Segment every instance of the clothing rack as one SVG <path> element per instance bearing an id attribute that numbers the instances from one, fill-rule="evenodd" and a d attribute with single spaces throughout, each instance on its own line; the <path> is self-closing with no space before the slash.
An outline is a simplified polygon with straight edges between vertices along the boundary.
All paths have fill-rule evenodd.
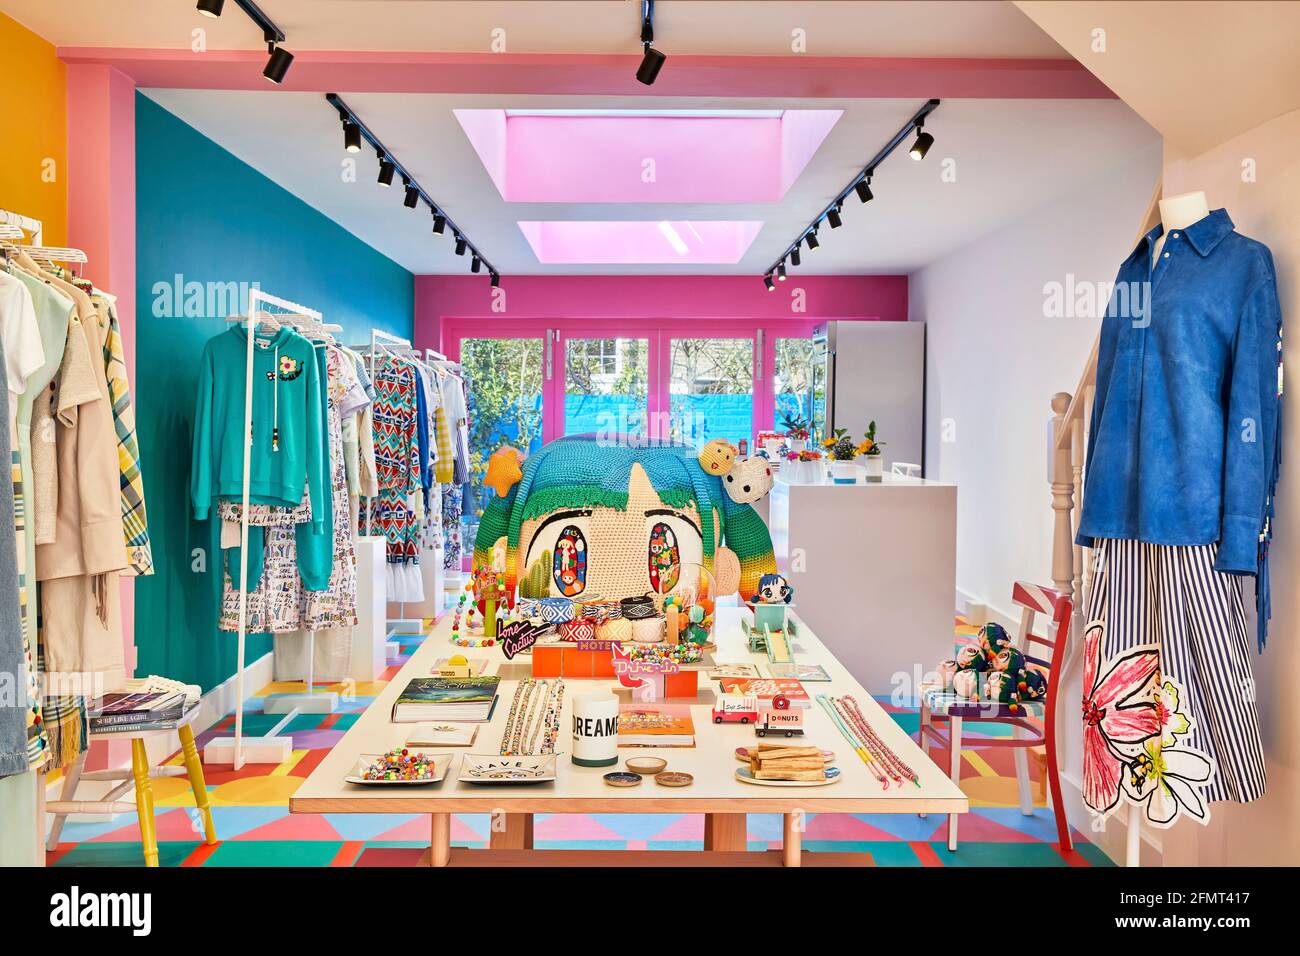
<path id="1" fill-rule="evenodd" d="M 242 475 L 242 510 L 240 526 L 239 621 L 237 636 L 237 652 L 235 730 L 233 738 L 215 738 L 205 747 L 204 762 L 219 762 L 209 759 L 209 750 L 222 757 L 233 749 L 233 769 L 238 772 L 250 759 L 245 756 L 243 724 L 245 689 L 245 656 L 247 633 L 247 585 L 250 494 L 254 354 L 257 325 L 269 319 L 272 323 L 323 329 L 321 313 L 294 302 L 267 294 L 256 288 L 250 288 L 246 316 L 232 317 L 229 321 L 248 322 L 245 374 L 244 434 L 250 438 L 245 447 Z M 292 750 L 292 738 L 276 735 L 300 713 L 303 705 L 318 706 L 333 697 L 332 711 L 337 705 L 337 694 L 315 695 L 311 693 L 311 671 L 306 695 L 281 695 L 291 707 L 281 720 L 263 736 L 255 738 L 259 748 L 254 763 L 281 763 Z M 263 305 L 282 310 L 276 313 L 264 312 Z M 264 703 L 264 713 L 282 712 L 268 709 Z M 314 645 L 308 658 L 314 662 Z"/>
<path id="2" fill-rule="evenodd" d="M 88 263 L 88 257 L 82 250 L 68 247 L 47 247 L 42 244 L 43 226 L 41 221 L 6 210 L 0 209 L 0 241 L 6 246 L 25 252 L 34 260 L 41 263 L 60 263 L 83 264 Z M 8 240 L 18 240 L 19 244 L 12 244 Z"/>
<path id="3" fill-rule="evenodd" d="M 376 356 L 383 353 L 406 358 L 427 365 L 437 364 L 452 371 L 459 372 L 459 364 L 451 361 L 442 353 L 430 348 L 422 350 L 416 349 L 408 339 L 382 330 L 372 328 L 369 347 L 363 344 L 354 347 L 357 351 L 366 352 L 372 381 L 374 377 Z M 402 616 L 395 619 L 389 619 L 388 640 L 394 640 L 398 634 L 422 633 L 424 620 L 405 617 L 407 602 L 397 600 Z M 439 593 L 434 596 L 433 605 L 441 610 L 445 595 Z M 368 498 L 365 505 L 368 520 L 370 506 Z M 440 592 L 446 589 L 440 584 L 438 588 Z"/>

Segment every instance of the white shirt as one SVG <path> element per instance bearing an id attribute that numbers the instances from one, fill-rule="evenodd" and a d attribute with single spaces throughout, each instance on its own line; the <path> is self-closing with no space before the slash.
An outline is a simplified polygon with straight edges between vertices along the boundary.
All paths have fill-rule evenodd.
<path id="1" fill-rule="evenodd" d="M 15 437 L 17 398 L 26 391 L 27 380 L 46 363 L 34 306 L 31 295 L 22 281 L 0 270 L 0 338 L 3 342 L 6 378 L 9 395 L 9 425 L 11 438 Z"/>

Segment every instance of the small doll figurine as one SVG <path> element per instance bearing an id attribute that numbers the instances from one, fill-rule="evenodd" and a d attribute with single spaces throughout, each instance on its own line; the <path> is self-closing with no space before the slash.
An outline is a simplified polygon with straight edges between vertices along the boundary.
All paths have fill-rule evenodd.
<path id="1" fill-rule="evenodd" d="M 782 575 L 769 573 L 760 577 L 754 602 L 767 604 L 790 603 L 793 595 L 793 589 Z"/>

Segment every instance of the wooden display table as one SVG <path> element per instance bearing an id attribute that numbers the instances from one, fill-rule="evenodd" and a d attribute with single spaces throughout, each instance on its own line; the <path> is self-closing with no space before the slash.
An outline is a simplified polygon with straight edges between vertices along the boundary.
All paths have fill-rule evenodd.
<path id="1" fill-rule="evenodd" d="M 498 647 L 461 650 L 449 644 L 450 618 L 444 618 L 384 690 L 291 797 L 290 810 L 295 813 L 430 813 L 432 846 L 421 862 L 430 865 L 600 865 L 610 852 L 624 853 L 618 863 L 645 865 L 648 853 L 631 851 L 532 851 L 532 815 L 535 813 L 705 813 L 704 852 L 654 853 L 657 863 L 800 866 L 803 815 L 807 813 L 966 813 L 969 802 L 960 790 L 846 671 L 805 624 L 793 645 L 799 663 L 821 663 L 832 682 L 806 683 L 809 694 L 853 695 L 879 736 L 918 774 L 920 784 L 883 789 L 815 701 L 807 711 L 803 742 L 835 751 L 843 778 L 825 787 L 763 787 L 737 781 L 735 748 L 759 742 L 751 725 L 713 724 L 710 716 L 717 682 L 704 682 L 692 709 L 697 745 L 692 748 L 621 748 L 619 768 L 579 768 L 568 758 L 574 694 L 617 685 L 607 680 L 567 680 L 558 746 L 556 781 L 532 784 L 469 784 L 458 779 L 461 753 L 497 754 L 516 680 L 531 676 L 527 656 L 506 662 Z M 430 675 L 435 661 L 458 652 L 491 660 L 502 681 L 492 722 L 481 726 L 474 744 L 468 748 L 423 748 L 456 754 L 445 780 L 427 786 L 353 786 L 345 781 L 361 754 L 376 754 L 401 746 L 414 726 L 391 723 L 391 705 L 412 677 Z M 694 775 L 693 785 L 668 789 L 648 777 L 638 787 L 616 789 L 603 782 L 603 773 L 620 768 L 626 756 L 663 756 L 670 769 Z M 753 662 L 768 677 L 766 656 L 748 653 L 740 625 L 741 608 L 718 608 L 716 663 Z M 784 850 L 780 853 L 737 853 L 746 849 L 746 813 L 779 813 L 784 815 Z M 450 849 L 451 813 L 494 813 L 490 850 Z M 870 865 L 868 854 L 811 853 L 805 861 L 818 865 Z"/>

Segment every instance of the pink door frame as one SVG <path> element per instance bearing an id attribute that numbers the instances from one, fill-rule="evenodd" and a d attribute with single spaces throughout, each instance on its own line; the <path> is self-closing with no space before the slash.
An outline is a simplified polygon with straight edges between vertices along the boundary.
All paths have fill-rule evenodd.
<path id="1" fill-rule="evenodd" d="M 672 338 L 748 338 L 756 341 L 762 332 L 761 356 L 756 356 L 752 386 L 754 431 L 769 429 L 774 425 L 775 405 L 773 378 L 775 371 L 775 345 L 777 338 L 810 338 L 815 328 L 828 319 L 645 319 L 635 320 L 576 318 L 538 318 L 485 322 L 478 316 L 443 316 L 440 323 L 441 350 L 452 359 L 459 360 L 463 338 L 540 338 L 546 346 L 548 332 L 553 333 L 551 375 L 543 380 L 543 442 L 548 442 L 564 434 L 564 368 L 565 344 L 570 338 L 635 337 L 650 339 L 648 370 L 651 435 L 657 437 L 659 420 L 669 409 L 669 351 Z"/>

